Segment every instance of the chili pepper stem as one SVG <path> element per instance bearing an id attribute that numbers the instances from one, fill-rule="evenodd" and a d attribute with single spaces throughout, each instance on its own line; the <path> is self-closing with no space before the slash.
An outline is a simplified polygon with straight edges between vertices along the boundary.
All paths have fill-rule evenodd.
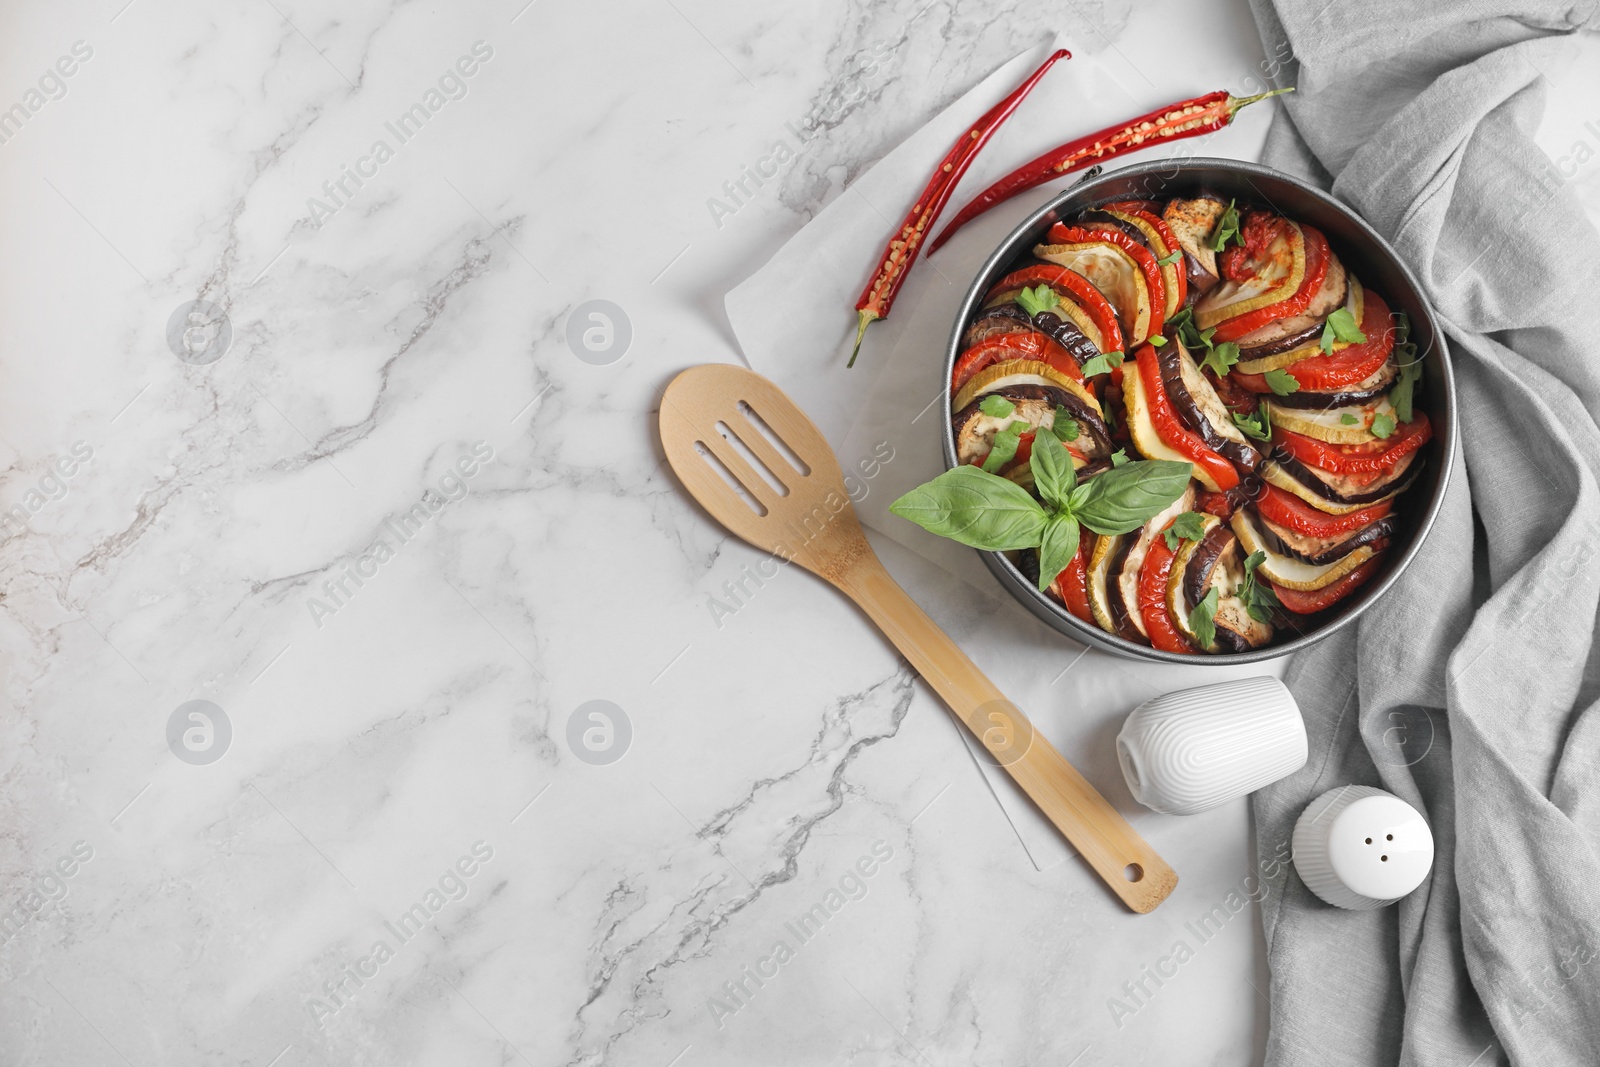
<path id="1" fill-rule="evenodd" d="M 866 328 L 880 317 L 869 310 L 863 309 L 859 311 L 859 322 L 853 350 L 846 369 L 852 368 L 858 355 Z"/>
<path id="2" fill-rule="evenodd" d="M 1230 97 L 1228 103 L 1229 116 L 1246 106 L 1264 99 L 1281 95 L 1295 91 L 1295 86 L 1276 89 L 1244 98 L 1236 98 Z"/>

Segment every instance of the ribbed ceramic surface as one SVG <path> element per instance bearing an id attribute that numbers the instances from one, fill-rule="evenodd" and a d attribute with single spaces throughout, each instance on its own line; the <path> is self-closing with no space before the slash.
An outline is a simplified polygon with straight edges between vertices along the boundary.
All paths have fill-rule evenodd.
<path id="1" fill-rule="evenodd" d="M 1388 906 L 1412 891 L 1425 877 L 1432 861 L 1433 847 L 1431 832 L 1422 816 L 1403 801 L 1381 789 L 1369 786 L 1349 785 L 1329 790 L 1311 802 L 1297 821 L 1292 839 L 1292 860 L 1303 883 L 1325 902 L 1349 910 L 1371 910 Z M 1373 829 L 1365 840 L 1383 858 L 1383 868 L 1353 859 L 1362 842 L 1336 841 L 1336 836 L 1348 837 L 1361 832 L 1350 824 L 1353 820 L 1390 830 L 1414 840 L 1387 844 L 1382 840 L 1371 840 L 1379 832 Z M 1369 895 L 1349 886 L 1351 877 L 1388 890 L 1380 895 Z M 1341 854 L 1346 868 L 1341 874 Z"/>
<path id="2" fill-rule="evenodd" d="M 1118 737 L 1117 748 L 1124 775 L 1136 801 L 1164 814 L 1193 814 L 1226 803 L 1282 778 L 1303 766 L 1307 757 L 1307 741 L 1303 721 L 1291 694 L 1278 679 L 1264 676 L 1169 693 L 1146 702 L 1131 712 Z"/>

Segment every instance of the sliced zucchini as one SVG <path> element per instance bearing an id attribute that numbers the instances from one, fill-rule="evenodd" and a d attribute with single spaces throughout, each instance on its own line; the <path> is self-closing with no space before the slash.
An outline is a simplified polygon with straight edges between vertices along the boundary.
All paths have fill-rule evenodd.
<path id="1" fill-rule="evenodd" d="M 1049 262 L 1064 266 L 1087 278 L 1106 298 L 1113 307 L 1129 345 L 1141 343 L 1149 336 L 1152 318 L 1152 296 L 1149 285 L 1135 260 L 1123 249 L 1108 241 L 1089 241 L 1036 246 L 1034 255 Z"/>
<path id="2" fill-rule="evenodd" d="M 1329 355 L 1335 355 L 1354 344 L 1366 342 L 1354 342 L 1332 341 L 1331 353 L 1323 353 L 1321 346 L 1321 334 L 1317 333 L 1306 344 L 1288 351 L 1265 356 L 1257 359 L 1243 359 L 1233 368 L 1241 373 L 1263 374 L 1270 370 L 1285 368 L 1306 359 Z M 1344 306 L 1350 310 L 1356 322 L 1361 323 L 1364 312 L 1364 291 L 1353 275 L 1350 279 L 1349 293 Z M 1249 347 L 1244 343 L 1247 339 L 1241 340 L 1241 349 Z M 1310 325 L 1316 325 L 1314 321 L 1307 320 Z"/>
<path id="3" fill-rule="evenodd" d="M 1374 500 L 1345 504 L 1330 500 L 1289 474 L 1278 462 L 1270 459 L 1260 467 L 1260 472 L 1268 483 L 1293 495 L 1328 514 L 1341 515 L 1364 509 L 1378 500 Z M 1391 499 L 1402 487 L 1378 499 Z"/>
<path id="4" fill-rule="evenodd" d="M 982 396 L 1023 385 L 1051 386 L 1065 390 L 1080 398 L 1097 417 L 1103 417 L 1099 402 L 1083 385 L 1045 363 L 1031 360 L 1011 360 L 988 367 L 972 377 L 963 387 L 952 402 L 952 410 L 960 411 Z"/>
<path id="5" fill-rule="evenodd" d="M 1195 321 L 1200 328 L 1204 329 L 1281 302 L 1294 294 L 1304 281 L 1306 268 L 1306 240 L 1303 232 L 1297 224 L 1290 222 L 1286 233 L 1278 235 L 1268 247 L 1266 258 L 1259 273 L 1244 282 L 1227 280 L 1203 296 L 1195 305 Z"/>
<path id="6" fill-rule="evenodd" d="M 1154 540 L 1174 518 L 1193 508 L 1194 490 L 1191 483 L 1179 497 L 1146 523 L 1138 532 L 1137 539 L 1128 548 L 1112 579 L 1114 583 L 1109 595 L 1120 596 L 1121 602 L 1134 629 L 1142 636 L 1148 638 L 1148 633 L 1139 608 L 1137 590 L 1140 570 Z"/>
<path id="7" fill-rule="evenodd" d="M 1388 396 L 1384 395 L 1375 401 L 1364 404 L 1322 409 L 1285 406 L 1264 398 L 1263 402 L 1269 411 L 1272 424 L 1283 429 L 1334 444 L 1364 444 L 1379 440 L 1370 430 L 1377 415 L 1385 415 L 1395 425 L 1399 424 Z"/>
<path id="8" fill-rule="evenodd" d="M 1264 557 L 1257 570 L 1262 577 L 1285 588 L 1303 591 L 1314 591 L 1330 585 L 1358 567 L 1372 557 L 1375 551 L 1371 546 L 1362 546 L 1336 561 L 1318 566 L 1287 557 L 1275 551 L 1261 534 L 1248 508 L 1236 511 L 1230 522 L 1244 553 L 1262 552 Z"/>
<path id="9" fill-rule="evenodd" d="M 1094 621 L 1107 633 L 1118 634 L 1118 629 L 1112 616 L 1109 600 L 1109 572 L 1111 563 L 1121 546 L 1131 534 L 1098 537 L 1095 543 L 1087 574 L 1088 599 Z"/>
<path id="10" fill-rule="evenodd" d="M 1194 476 L 1208 490 L 1217 493 L 1220 489 L 1210 474 L 1161 440 L 1152 421 L 1141 375 L 1131 363 L 1125 368 L 1122 383 L 1127 427 L 1135 449 L 1145 458 L 1189 463 Z"/>

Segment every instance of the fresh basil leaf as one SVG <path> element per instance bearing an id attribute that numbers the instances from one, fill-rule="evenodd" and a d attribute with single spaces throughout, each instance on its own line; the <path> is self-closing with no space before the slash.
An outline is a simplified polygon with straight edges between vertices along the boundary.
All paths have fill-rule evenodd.
<path id="1" fill-rule="evenodd" d="M 1286 370 L 1280 368 L 1267 371 L 1264 375 L 1264 379 L 1275 395 L 1288 395 L 1298 391 L 1300 386 L 1297 380 Z"/>
<path id="2" fill-rule="evenodd" d="M 1124 359 L 1124 353 L 1120 351 L 1112 351 L 1093 357 L 1084 363 L 1081 370 L 1085 378 L 1105 373 L 1121 365 Z"/>
<path id="3" fill-rule="evenodd" d="M 1042 283 L 1032 289 L 1024 287 L 1016 296 L 1015 300 L 1030 316 L 1034 316 L 1059 305 L 1059 295 L 1050 287 Z"/>
<path id="4" fill-rule="evenodd" d="M 1340 415 L 1340 422 L 1345 425 L 1355 425 L 1359 423 L 1359 419 L 1355 416 L 1347 412 Z"/>
<path id="5" fill-rule="evenodd" d="M 1178 249 L 1173 251 L 1166 256 L 1160 257 L 1156 260 L 1157 264 L 1161 266 L 1168 266 L 1179 262 L 1183 256 L 1182 250 Z"/>
<path id="6" fill-rule="evenodd" d="M 965 465 L 949 470 L 891 503 L 890 512 L 917 524 L 932 533 L 982 550 L 1005 551 L 1039 546 L 1047 519 L 1045 509 L 1024 489 L 1005 478 L 983 472 L 977 467 Z"/>
<path id="7" fill-rule="evenodd" d="M 1148 339 L 1148 343 L 1156 347 L 1163 347 L 1168 343 L 1164 336 L 1157 334 L 1152 336 Z"/>
<path id="8" fill-rule="evenodd" d="M 1200 369 L 1211 368 L 1218 378 L 1226 376 L 1229 371 L 1241 359 L 1238 344 L 1231 342 L 1224 342 L 1210 347 L 1200 364 Z"/>
<path id="9" fill-rule="evenodd" d="M 1204 598 L 1189 612 L 1189 627 L 1201 648 L 1209 649 L 1215 641 L 1215 616 L 1218 605 L 1219 593 L 1217 586 L 1211 586 Z"/>
<path id="10" fill-rule="evenodd" d="M 1130 462 L 1125 449 L 1117 449 L 1111 457 L 1113 469 L 1122 467 Z"/>
<path id="11" fill-rule="evenodd" d="M 1178 498 L 1188 486 L 1193 470 L 1192 463 L 1159 460 L 1124 462 L 1088 481 L 1089 491 L 1075 512 L 1080 522 L 1096 533 L 1110 535 L 1128 532 L 1140 526 Z"/>
<path id="12" fill-rule="evenodd" d="M 994 417 L 1005 417 L 1011 415 L 1015 410 L 1015 404 L 1003 396 L 996 394 L 989 394 L 982 398 L 979 405 L 980 409 L 984 414 Z"/>
<path id="13" fill-rule="evenodd" d="M 992 443 L 991 451 L 982 463 L 982 469 L 991 474 L 996 473 L 1005 465 L 1013 460 L 1018 449 L 1021 434 L 1032 428 L 1027 422 L 1019 421 L 1009 424 L 996 433 Z"/>
<path id="14" fill-rule="evenodd" d="M 1029 462 L 1036 490 L 1045 503 L 1058 511 L 1066 508 L 1068 496 L 1076 485 L 1076 476 L 1071 457 L 1057 438 L 1052 434 L 1036 434 Z"/>
<path id="15" fill-rule="evenodd" d="M 1075 514 L 1077 510 L 1081 507 L 1089 492 L 1089 482 L 1079 482 L 1068 495 L 1067 510 Z"/>
<path id="16" fill-rule="evenodd" d="M 1197 512 L 1186 512 L 1176 517 L 1164 532 L 1167 545 L 1170 550 L 1177 551 L 1179 540 L 1197 541 L 1204 536 L 1206 528 L 1203 516 Z"/>
<path id="17" fill-rule="evenodd" d="M 1396 425 L 1394 418 L 1384 413 L 1377 413 L 1374 418 L 1370 430 L 1373 435 L 1381 439 L 1387 439 L 1394 432 Z"/>
<path id="18" fill-rule="evenodd" d="M 1076 440 L 1080 434 L 1080 428 L 1076 420 L 1071 417 L 1064 405 L 1057 405 L 1051 428 L 1052 433 L 1063 442 Z"/>
<path id="19" fill-rule="evenodd" d="M 1067 512 L 1061 512 L 1052 517 L 1045 526 L 1039 550 L 1039 575 L 1038 588 L 1042 591 L 1047 591 L 1077 553 L 1081 534 L 1079 521 Z"/>
<path id="20" fill-rule="evenodd" d="M 1219 217 L 1212 231 L 1211 240 L 1211 250 L 1221 252 L 1231 240 L 1239 242 L 1240 219 L 1234 201 L 1230 200 L 1229 205 Z"/>

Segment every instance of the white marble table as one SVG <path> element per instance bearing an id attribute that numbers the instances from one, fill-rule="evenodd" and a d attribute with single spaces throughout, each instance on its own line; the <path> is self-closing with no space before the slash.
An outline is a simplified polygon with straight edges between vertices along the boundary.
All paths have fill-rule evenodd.
<path id="1" fill-rule="evenodd" d="M 654 403 L 672 373 L 697 361 L 738 359 L 721 298 L 876 159 L 990 70 L 1064 26 L 1131 65 L 1191 57 L 1190 89 L 1241 88 L 1261 54 L 1243 3 L 860 4 L 826 0 L 782 8 L 707 0 L 324 5 L 297 0 L 104 0 L 65 7 L 32 0 L 9 6 L 0 40 L 0 222 L 4 235 L 0 417 L 0 668 L 5 698 L 0 805 L 0 1061 L 9 1064 L 513 1064 L 1246 1063 L 1257 1059 L 1267 1011 L 1259 929 L 1247 900 L 1253 857 L 1244 802 L 1184 821 L 1138 813 L 1116 773 L 1108 742 L 1132 705 L 1195 675 L 1137 669 L 1088 653 L 882 537 L 885 561 L 958 637 L 1004 638 L 984 663 L 1005 686 L 1055 675 L 1039 720 L 1184 875 L 1174 899 L 1150 918 L 1128 915 L 1077 860 L 1031 858 L 943 709 L 856 612 L 811 577 L 787 570 L 757 587 L 743 575 L 763 557 L 723 536 L 677 489 L 654 440 Z M 622 307 L 632 336 L 621 359 L 584 362 L 567 343 L 569 318 L 591 299 Z M 796 157 L 729 214 L 707 206 L 783 140 Z M 1180 13 L 1208 23 L 1206 51 L 1149 44 Z M 626 714 L 609 735 L 577 709 L 598 699 Z M 1585 134 L 1578 112 L 1550 128 L 1553 154 Z M 742 581 L 736 613 L 718 618 L 709 602 Z M 1189 925 L 1221 905 L 1227 922 Z"/>

